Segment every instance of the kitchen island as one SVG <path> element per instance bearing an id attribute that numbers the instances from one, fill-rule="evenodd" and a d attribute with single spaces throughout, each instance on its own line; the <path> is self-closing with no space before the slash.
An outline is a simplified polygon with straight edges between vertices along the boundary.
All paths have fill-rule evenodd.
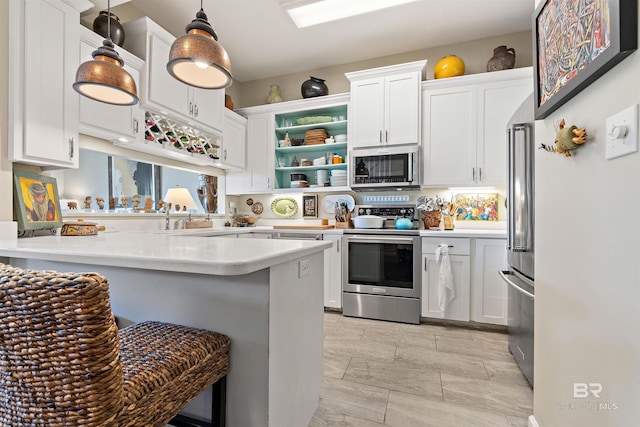
<path id="1" fill-rule="evenodd" d="M 323 251 L 330 246 L 330 242 L 257 239 L 226 239 L 215 237 L 221 232 L 209 229 L 170 232 L 104 233 L 94 236 L 46 236 L 0 241 L 0 261 L 19 267 L 65 271 L 96 271 L 108 277 L 113 311 L 124 322 L 159 320 L 213 330 L 228 335 L 232 341 L 231 362 L 227 393 L 227 426 L 299 427 L 307 425 L 317 407 L 322 376 L 323 290 Z M 210 390 L 191 403 L 184 413 L 203 419 L 210 419 Z"/>

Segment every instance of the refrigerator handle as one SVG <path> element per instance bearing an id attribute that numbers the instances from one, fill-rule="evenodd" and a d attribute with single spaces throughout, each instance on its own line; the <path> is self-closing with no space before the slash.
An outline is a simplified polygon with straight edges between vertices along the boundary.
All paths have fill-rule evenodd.
<path id="1" fill-rule="evenodd" d="M 508 158 L 507 167 L 507 212 L 508 216 L 507 241 L 507 249 L 511 250 L 514 244 L 515 228 L 515 198 L 514 183 L 515 179 L 514 172 L 514 162 L 515 125 L 507 129 L 507 160 Z"/>
<path id="2" fill-rule="evenodd" d="M 517 291 L 525 295 L 530 298 L 535 299 L 535 296 L 529 292 L 525 290 L 520 287 L 507 277 L 511 273 L 503 271 L 498 272 L 502 279 L 511 287 Z"/>

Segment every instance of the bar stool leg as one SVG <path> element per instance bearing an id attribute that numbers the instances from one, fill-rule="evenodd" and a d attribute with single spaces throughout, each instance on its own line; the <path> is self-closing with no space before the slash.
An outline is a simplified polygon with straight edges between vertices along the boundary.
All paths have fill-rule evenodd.
<path id="1" fill-rule="evenodd" d="M 212 386 L 212 427 L 226 427 L 226 375 Z"/>

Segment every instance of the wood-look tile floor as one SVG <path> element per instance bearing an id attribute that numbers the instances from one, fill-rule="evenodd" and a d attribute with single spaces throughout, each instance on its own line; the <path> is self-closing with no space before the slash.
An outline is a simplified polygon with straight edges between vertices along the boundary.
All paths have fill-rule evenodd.
<path id="1" fill-rule="evenodd" d="M 344 317 L 340 314 L 327 312 L 324 316 L 324 381 L 321 389 L 319 406 L 308 427 L 334 426 L 353 427 L 395 426 L 404 427 L 527 427 L 527 416 L 533 413 L 533 392 L 508 351 L 507 336 L 503 332 L 480 331 L 460 327 L 424 324 L 412 325 Z"/>

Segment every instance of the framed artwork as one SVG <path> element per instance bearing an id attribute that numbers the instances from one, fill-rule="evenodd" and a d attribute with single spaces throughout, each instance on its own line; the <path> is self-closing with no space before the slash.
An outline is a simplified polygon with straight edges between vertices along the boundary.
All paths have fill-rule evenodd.
<path id="1" fill-rule="evenodd" d="M 533 31 L 535 115 L 535 119 L 543 119 L 561 106 L 637 49 L 637 0 L 545 0 L 540 3 L 533 16 L 532 27 Z"/>
<path id="2" fill-rule="evenodd" d="M 491 193 L 489 194 L 456 194 L 454 197 L 454 216 L 456 221 L 498 221 L 500 212 L 499 211 L 499 193 Z"/>
<path id="3" fill-rule="evenodd" d="M 303 218 L 318 218 L 318 199 L 317 195 L 303 195 Z"/>
<path id="4" fill-rule="evenodd" d="M 62 222 L 57 185 L 55 178 L 24 171 L 14 171 L 14 214 L 17 221 L 19 230 L 23 231 L 28 230 L 54 229 L 62 226 Z"/>

